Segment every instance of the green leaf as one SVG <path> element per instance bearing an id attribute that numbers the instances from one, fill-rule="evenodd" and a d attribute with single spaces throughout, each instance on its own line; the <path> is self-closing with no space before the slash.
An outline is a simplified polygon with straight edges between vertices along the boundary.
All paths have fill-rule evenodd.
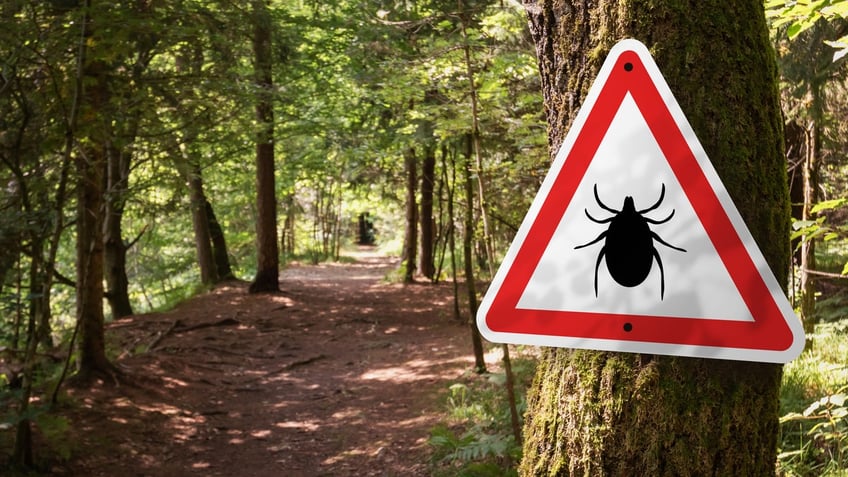
<path id="1" fill-rule="evenodd" d="M 827 398 L 822 398 L 822 400 L 819 400 L 814 402 L 807 407 L 803 412 L 803 416 L 808 417 L 812 415 L 815 412 L 824 404 L 822 401 L 823 399 L 826 403 Z"/>
<path id="2" fill-rule="evenodd" d="M 848 202 L 848 198 L 839 198 L 837 199 L 833 199 L 820 202 L 816 204 L 812 207 L 810 212 L 814 214 L 820 212 L 824 210 L 831 210 L 840 207 Z"/>
<path id="3" fill-rule="evenodd" d="M 787 30 L 787 35 L 790 40 L 791 40 L 798 36 L 802 31 L 802 26 L 800 23 L 796 22 L 789 26 Z"/>
<path id="4" fill-rule="evenodd" d="M 838 393 L 840 394 L 835 394 L 830 396 L 829 398 L 829 402 L 834 405 L 837 406 L 843 406 L 845 403 L 846 399 L 846 395 L 842 393 Z"/>
<path id="5" fill-rule="evenodd" d="M 822 9 L 822 12 L 829 16 L 829 17 L 836 16 L 843 18 L 848 18 L 848 1 L 844 0 L 837 0 L 832 2 L 832 4 Z"/>
<path id="6" fill-rule="evenodd" d="M 779 419 L 780 424 L 787 422 L 800 420 L 804 420 L 807 418 L 804 415 L 796 412 L 790 412 Z"/>
<path id="7" fill-rule="evenodd" d="M 797 220 L 792 222 L 792 229 L 797 231 L 802 229 L 811 227 L 817 224 L 815 223 L 817 222 L 810 220 Z"/>

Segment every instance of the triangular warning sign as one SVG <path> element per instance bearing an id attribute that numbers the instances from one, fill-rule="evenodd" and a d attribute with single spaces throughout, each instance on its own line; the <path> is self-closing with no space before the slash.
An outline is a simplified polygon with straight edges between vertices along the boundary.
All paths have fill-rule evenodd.
<path id="1" fill-rule="evenodd" d="M 804 348 L 804 333 L 800 323 L 646 47 L 636 40 L 623 40 L 612 48 L 478 310 L 477 323 L 484 337 L 495 342 L 781 363 L 795 359 Z"/>

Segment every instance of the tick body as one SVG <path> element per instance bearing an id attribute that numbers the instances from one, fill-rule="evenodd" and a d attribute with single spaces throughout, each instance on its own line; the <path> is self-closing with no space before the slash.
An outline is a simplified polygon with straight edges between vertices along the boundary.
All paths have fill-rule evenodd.
<path id="1" fill-rule="evenodd" d="M 661 300 L 664 296 L 664 270 L 661 257 L 653 243 L 657 242 L 676 251 L 686 252 L 686 250 L 667 243 L 661 237 L 651 230 L 650 225 L 666 224 L 674 215 L 674 209 L 666 218 L 658 220 L 649 218 L 645 214 L 658 208 L 664 199 L 665 187 L 663 183 L 659 199 L 651 207 L 637 211 L 633 198 L 628 195 L 625 199 L 621 210 L 616 210 L 604 204 L 600 198 L 595 183 L 594 196 L 598 206 L 614 215 L 603 219 L 596 219 L 584 208 L 585 215 L 593 222 L 600 224 L 609 224 L 607 229 L 590 242 L 574 247 L 580 249 L 603 241 L 603 245 L 597 257 L 594 274 L 594 287 L 596 298 L 598 294 L 598 272 L 601 262 L 605 260 L 608 271 L 614 280 L 619 284 L 626 287 L 634 287 L 642 284 L 649 274 L 655 259 L 660 270 L 661 290 Z"/>

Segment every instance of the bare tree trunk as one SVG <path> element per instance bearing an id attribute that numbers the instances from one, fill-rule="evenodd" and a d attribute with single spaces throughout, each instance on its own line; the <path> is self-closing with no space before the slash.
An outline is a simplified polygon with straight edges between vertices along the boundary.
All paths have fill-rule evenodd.
<path id="1" fill-rule="evenodd" d="M 809 97 L 810 109 L 810 120 L 807 126 L 805 136 L 805 159 L 803 165 L 803 199 L 801 221 L 816 220 L 811 208 L 819 201 L 820 152 L 823 111 L 821 85 L 820 80 L 813 80 L 810 85 Z M 815 330 L 816 320 L 815 312 L 816 304 L 815 296 L 816 292 L 816 282 L 814 274 L 816 267 L 816 259 L 815 255 L 816 243 L 815 237 L 803 237 L 801 244 L 800 257 L 800 312 L 805 332 L 810 337 Z M 812 346 L 812 340 L 808 340 L 807 344 Z"/>
<path id="2" fill-rule="evenodd" d="M 210 201 L 206 199 L 204 193 L 205 208 L 205 212 L 209 226 L 209 233 L 212 244 L 213 255 L 215 263 L 215 267 L 218 276 L 218 280 L 226 280 L 234 278 L 230 262 L 224 233 L 217 219 Z"/>
<path id="3" fill-rule="evenodd" d="M 468 40 L 467 29 L 467 17 L 463 0 L 457 0 L 460 13 L 461 29 L 464 43 L 463 47 L 466 70 L 468 79 L 472 110 L 472 123 L 471 138 L 475 160 L 476 178 L 479 200 L 480 215 L 483 225 L 483 241 L 489 277 L 494 277 L 494 248 L 487 208 L 487 195 L 485 191 L 485 186 L 480 139 L 479 119 L 478 94 L 475 77 L 475 73 L 471 57 L 471 48 Z"/>
<path id="4" fill-rule="evenodd" d="M 404 283 L 410 283 L 414 281 L 414 275 L 416 268 L 417 234 L 417 202 L 416 198 L 417 180 L 417 169 L 415 149 L 409 148 L 404 155 L 404 162 L 406 178 L 406 223 L 403 258 L 405 265 Z"/>
<path id="5" fill-rule="evenodd" d="M 107 157 L 106 194 L 104 220 L 104 250 L 105 276 L 108 290 L 105 294 L 114 318 L 128 316 L 133 314 L 128 292 L 129 282 L 126 271 L 126 258 L 128 247 L 123 240 L 122 223 L 130 171 L 130 160 L 129 153 L 123 148 L 117 148 L 110 145 L 106 150 Z"/>
<path id="6" fill-rule="evenodd" d="M 443 148 L 443 182 L 447 184 L 448 188 L 447 201 L 447 222 L 448 226 L 447 231 L 448 244 L 451 255 L 451 271 L 453 290 L 453 304 L 454 318 L 461 321 L 461 315 L 459 299 L 459 289 L 457 277 L 457 268 L 456 257 L 457 253 L 455 233 L 454 193 L 456 189 L 456 169 L 455 152 L 451 155 L 450 168 L 450 180 L 448 180 L 447 165 L 447 148 Z M 472 321 L 474 319 L 472 314 Z"/>
<path id="7" fill-rule="evenodd" d="M 276 226 L 277 222 L 275 179 L 274 132 L 272 61 L 271 19 L 267 7 L 266 0 L 252 0 L 254 28 L 253 48 L 255 76 L 258 89 L 256 108 L 256 119 L 261 128 L 257 133 L 256 144 L 257 224 L 256 229 L 257 241 L 257 274 L 250 286 L 250 293 L 279 291 L 279 257 Z"/>
<path id="8" fill-rule="evenodd" d="M 109 135 L 106 150 L 107 170 L 106 177 L 104 227 L 104 248 L 105 274 L 107 289 L 106 295 L 114 318 L 132 315 L 133 311 L 129 297 L 129 283 L 126 267 L 126 254 L 131 245 L 126 243 L 123 238 L 122 223 L 128 193 L 133 147 L 137 137 L 142 113 L 134 104 L 137 100 L 138 89 L 143 81 L 143 75 L 153 56 L 156 41 L 153 36 L 140 35 L 135 39 L 136 49 L 136 61 L 132 64 L 129 77 L 120 76 L 125 93 L 120 99 L 122 110 L 115 115 L 126 119 L 108 125 L 106 130 Z M 146 14 L 150 8 L 143 2 L 137 2 L 137 13 Z"/>
<path id="9" fill-rule="evenodd" d="M 482 342 L 482 338 L 475 318 L 479 307 L 476 288 L 474 268 L 473 250 L 474 230 L 474 191 L 471 164 L 471 137 L 467 134 L 467 147 L 463 166 L 466 206 L 465 210 L 463 243 L 464 261 L 464 266 L 470 315 L 469 325 L 471 333 L 473 351 L 475 358 L 475 372 L 480 373 L 486 372 L 485 353 Z"/>
<path id="10" fill-rule="evenodd" d="M 215 283 L 220 279 L 217 269 L 211 241 L 211 228 L 208 211 L 211 206 L 207 200 L 203 188 L 202 173 L 200 167 L 191 160 L 190 170 L 187 179 L 190 196 L 190 206 L 195 239 L 195 243 L 202 284 L 209 285 Z"/>
<path id="11" fill-rule="evenodd" d="M 100 375 L 113 375 L 115 369 L 106 357 L 105 346 L 103 302 L 104 296 L 104 241 L 103 222 L 105 207 L 104 190 L 107 161 L 105 148 L 109 138 L 103 133 L 109 129 L 104 125 L 89 125 L 89 146 L 76 159 L 77 186 L 76 251 L 76 311 L 79 329 L 79 375 L 84 378 Z M 108 64 L 99 59 L 87 59 L 83 67 L 83 81 L 88 85 L 82 96 L 81 110 L 88 116 L 102 119 L 109 103 L 110 96 Z M 93 0 L 88 0 L 84 8 L 89 11 L 95 8 Z M 90 27 L 86 39 L 91 38 L 95 32 Z"/>
<path id="12" fill-rule="evenodd" d="M 80 374 L 84 375 L 97 374 L 104 371 L 110 371 L 112 367 L 106 358 L 105 347 L 103 304 L 104 293 L 103 284 L 104 272 L 103 231 L 103 175 L 105 167 L 105 153 L 101 145 L 95 144 L 86 151 L 85 157 L 77 158 L 78 191 L 77 224 L 77 297 L 77 318 L 80 322 L 79 362 Z"/>
<path id="13" fill-rule="evenodd" d="M 421 255 L 419 261 L 420 264 L 419 269 L 422 275 L 432 280 L 435 274 L 434 253 L 434 241 L 435 233 L 434 228 L 435 222 L 433 214 L 435 178 L 435 148 L 430 146 L 424 147 L 424 155 L 422 163 L 421 184 L 420 222 L 421 234 Z"/>
<path id="14" fill-rule="evenodd" d="M 293 194 L 289 194 L 284 198 L 285 212 L 285 216 L 281 240 L 281 249 L 283 254 L 290 255 L 295 254 L 295 237 L 294 230 L 296 214 L 296 207 Z"/>

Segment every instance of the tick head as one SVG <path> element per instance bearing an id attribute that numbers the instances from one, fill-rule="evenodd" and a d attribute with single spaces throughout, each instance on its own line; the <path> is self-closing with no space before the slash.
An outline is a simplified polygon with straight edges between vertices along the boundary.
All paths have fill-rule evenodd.
<path id="1" fill-rule="evenodd" d="M 631 196 L 627 196 L 628 197 L 625 197 L 624 202 L 621 213 L 635 213 L 635 207 L 633 198 Z"/>

